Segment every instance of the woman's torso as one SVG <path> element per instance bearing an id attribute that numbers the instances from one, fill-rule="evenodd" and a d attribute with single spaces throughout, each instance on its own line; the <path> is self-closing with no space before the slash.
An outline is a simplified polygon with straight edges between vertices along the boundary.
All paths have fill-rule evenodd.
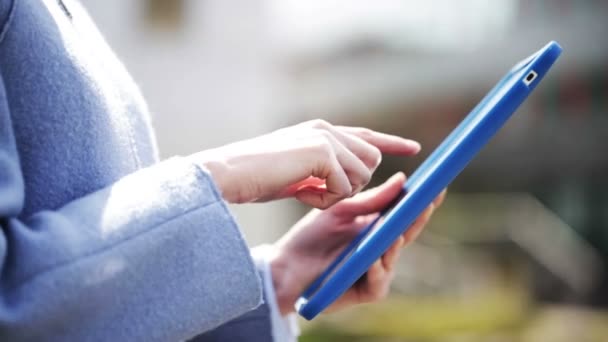
<path id="1" fill-rule="evenodd" d="M 150 127 L 146 105 L 136 86 L 124 68 L 111 51 L 80 4 L 74 1 L 40 0 L 1 0 L 0 25 L 8 19 L 0 46 L 0 72 L 3 79 L 24 180 L 26 196 L 22 217 L 44 209 L 55 209 L 70 201 L 106 186 L 125 175 L 155 162 L 157 155 L 154 137 Z"/>

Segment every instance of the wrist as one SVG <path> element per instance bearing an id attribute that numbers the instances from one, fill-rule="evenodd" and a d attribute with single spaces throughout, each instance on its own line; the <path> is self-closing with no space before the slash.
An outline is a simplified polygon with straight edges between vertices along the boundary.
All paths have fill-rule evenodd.
<path id="1" fill-rule="evenodd" d="M 278 251 L 270 259 L 269 263 L 271 270 L 273 284 L 278 308 L 282 316 L 284 316 L 294 312 L 294 307 L 296 296 L 294 293 L 294 288 L 291 283 L 289 270 L 288 259 L 282 256 Z"/>
<path id="2" fill-rule="evenodd" d="M 212 149 L 199 152 L 193 155 L 195 162 L 196 163 L 204 168 L 210 175 L 224 200 L 231 203 L 236 203 L 236 197 L 233 190 L 234 185 L 231 181 L 231 171 L 226 160 L 222 156 L 216 149 Z"/>

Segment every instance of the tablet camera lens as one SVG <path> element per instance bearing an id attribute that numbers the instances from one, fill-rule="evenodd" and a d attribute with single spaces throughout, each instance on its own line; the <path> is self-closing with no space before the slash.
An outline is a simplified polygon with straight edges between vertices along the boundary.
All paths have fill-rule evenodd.
<path id="1" fill-rule="evenodd" d="M 537 77 L 537 73 L 536 72 L 532 70 L 527 75 L 524 80 L 524 82 L 526 85 L 530 85 L 536 78 Z"/>

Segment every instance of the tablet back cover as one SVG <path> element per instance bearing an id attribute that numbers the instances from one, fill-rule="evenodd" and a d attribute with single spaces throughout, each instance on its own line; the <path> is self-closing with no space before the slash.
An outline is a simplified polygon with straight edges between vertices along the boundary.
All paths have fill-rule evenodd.
<path id="1" fill-rule="evenodd" d="M 414 221 L 442 190 L 448 186 L 453 180 L 499 130 L 542 79 L 561 53 L 562 49 L 556 42 L 550 42 L 545 47 L 513 67 L 418 168 L 405 183 L 402 195 L 395 205 L 382 215 L 361 233 L 354 240 L 342 253 L 309 287 L 302 295 L 296 304 L 297 311 L 307 319 L 311 319 L 332 303 L 358 280 L 367 270 Z"/>

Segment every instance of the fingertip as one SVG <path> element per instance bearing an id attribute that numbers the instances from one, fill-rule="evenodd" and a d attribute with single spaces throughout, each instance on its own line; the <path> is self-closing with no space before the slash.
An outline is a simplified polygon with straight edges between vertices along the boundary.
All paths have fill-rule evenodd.
<path id="1" fill-rule="evenodd" d="M 405 172 L 399 171 L 389 178 L 389 179 L 394 181 L 398 181 L 401 183 L 405 182 L 406 178 Z"/>
<path id="2" fill-rule="evenodd" d="M 407 143 L 410 149 L 412 154 L 416 154 L 420 152 L 421 150 L 421 144 L 418 142 L 414 140 L 407 139 Z"/>
<path id="3" fill-rule="evenodd" d="M 402 235 L 404 239 L 404 245 L 407 245 L 415 241 L 422 232 L 426 226 L 434 210 L 434 204 L 431 203 L 419 216 L 409 229 Z"/>
<path id="4" fill-rule="evenodd" d="M 398 246 L 401 247 L 405 244 L 405 240 L 403 236 L 404 235 L 400 235 L 397 241 Z"/>
<path id="5" fill-rule="evenodd" d="M 435 211 L 434 210 L 436 209 L 436 204 L 433 202 L 431 202 L 428 207 L 428 209 L 431 213 Z"/>
<path id="6" fill-rule="evenodd" d="M 396 239 L 388 250 L 386 254 L 394 250 L 398 250 L 404 243 L 404 239 L 403 234 Z"/>
<path id="7" fill-rule="evenodd" d="M 425 219 L 426 221 L 430 220 L 430 219 L 434 212 L 436 208 L 436 207 L 435 203 L 431 202 L 428 208 L 428 212 L 426 213 L 425 214 Z"/>
<path id="8" fill-rule="evenodd" d="M 382 149 L 382 152 L 389 154 L 405 156 L 412 156 L 418 154 L 421 150 L 421 145 L 416 141 L 399 137 L 397 137 L 390 148 L 386 147 L 387 148 Z"/>
<path id="9" fill-rule="evenodd" d="M 442 191 L 433 202 L 436 208 L 442 205 L 444 201 L 447 194 L 448 189 L 446 188 L 442 190 Z"/>
<path id="10" fill-rule="evenodd" d="M 399 171 L 387 179 L 382 186 L 395 190 L 398 189 L 400 190 L 406 180 L 406 176 L 403 172 Z"/>
<path id="11" fill-rule="evenodd" d="M 401 235 L 396 241 L 387 251 L 382 258 L 384 267 L 386 271 L 391 271 L 396 263 L 399 257 L 401 249 L 404 240 Z"/>
<path id="12" fill-rule="evenodd" d="M 383 270 L 382 259 L 377 259 L 368 270 L 367 273 L 367 278 L 370 283 L 372 283 L 381 277 Z"/>

